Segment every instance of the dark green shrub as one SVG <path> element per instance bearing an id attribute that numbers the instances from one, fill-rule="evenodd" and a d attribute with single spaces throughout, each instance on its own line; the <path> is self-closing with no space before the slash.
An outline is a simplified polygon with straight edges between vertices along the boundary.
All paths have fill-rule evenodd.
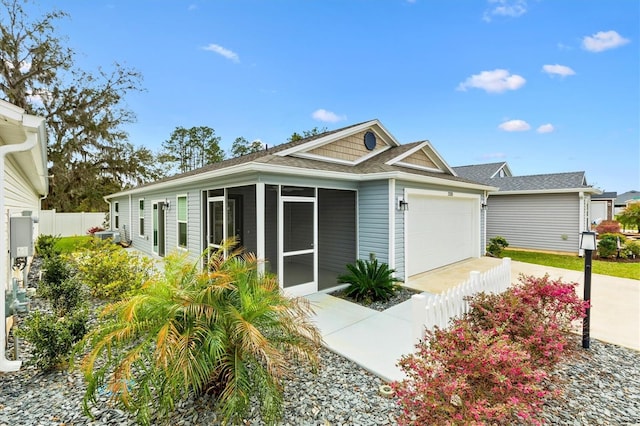
<path id="1" fill-rule="evenodd" d="M 55 282 L 43 281 L 38 287 L 38 295 L 48 300 L 51 304 L 53 308 L 59 316 L 63 316 L 82 304 L 85 299 L 84 294 L 84 290 L 81 282 L 75 277 L 71 276 L 60 282 Z"/>
<path id="2" fill-rule="evenodd" d="M 395 270 L 390 268 L 386 263 L 379 264 L 377 259 L 364 261 L 358 259 L 355 264 L 346 264 L 349 273 L 337 277 L 338 283 L 346 283 L 351 285 L 343 292 L 346 296 L 351 297 L 358 301 L 369 303 L 376 301 L 385 301 L 392 297 L 397 289 L 397 283 L 402 281 L 394 276 Z"/>
<path id="3" fill-rule="evenodd" d="M 597 252 L 599 257 L 604 258 L 608 258 L 613 257 L 617 255 L 619 249 L 618 244 L 622 247 L 626 240 L 624 235 L 615 233 L 606 233 L 598 236 Z"/>
<path id="4" fill-rule="evenodd" d="M 56 248 L 56 245 L 61 238 L 60 236 L 46 235 L 43 234 L 38 237 L 35 245 L 36 253 L 41 257 L 45 259 L 52 257 L 58 256 L 60 254 L 60 250 Z"/>
<path id="5" fill-rule="evenodd" d="M 495 257 L 500 257 L 501 254 L 504 248 L 508 247 L 509 245 L 507 241 L 503 236 L 497 236 L 490 239 L 489 244 L 486 249 L 488 253 Z"/>
<path id="6" fill-rule="evenodd" d="M 56 285 L 72 276 L 73 270 L 71 263 L 64 257 L 58 255 L 50 257 L 44 259 L 42 267 L 43 269 L 43 280 L 49 284 Z"/>
<path id="7" fill-rule="evenodd" d="M 33 353 L 32 362 L 39 368 L 43 370 L 52 370 L 66 367 L 74 344 L 82 339 L 87 330 L 88 318 L 88 311 L 84 309 L 77 309 L 74 313 L 65 317 L 59 317 L 55 314 L 38 311 L 32 312 L 18 331 L 18 335 L 31 343 L 33 347 Z"/>
<path id="8" fill-rule="evenodd" d="M 628 257 L 640 257 L 640 243 L 637 241 L 630 241 L 625 244 L 625 249 L 627 253 Z"/>

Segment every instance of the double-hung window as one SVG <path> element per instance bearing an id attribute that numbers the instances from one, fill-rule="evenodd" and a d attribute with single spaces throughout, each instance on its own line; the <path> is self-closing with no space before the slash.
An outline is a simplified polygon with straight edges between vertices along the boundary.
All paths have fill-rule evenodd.
<path id="1" fill-rule="evenodd" d="M 177 212 L 178 234 L 178 247 L 183 248 L 187 248 L 187 238 L 188 218 L 187 199 L 187 196 L 177 196 Z"/>
<path id="2" fill-rule="evenodd" d="M 115 229 L 119 229 L 119 202 L 114 202 L 114 227 Z"/>
<path id="3" fill-rule="evenodd" d="M 140 199 L 139 202 L 139 234 L 140 236 L 144 236 L 145 234 L 144 219 L 144 199 Z"/>

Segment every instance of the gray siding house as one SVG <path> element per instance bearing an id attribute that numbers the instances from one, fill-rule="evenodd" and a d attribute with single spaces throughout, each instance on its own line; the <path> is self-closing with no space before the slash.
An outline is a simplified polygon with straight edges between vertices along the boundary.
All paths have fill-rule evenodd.
<path id="1" fill-rule="evenodd" d="M 498 191 L 490 192 L 487 201 L 486 238 L 490 239 L 496 236 L 504 236 L 512 248 L 579 253 L 579 233 L 590 229 L 590 209 L 591 195 L 602 193 L 598 189 L 588 186 L 584 172 L 578 172 L 517 176 L 513 176 L 506 162 L 495 163 L 454 167 L 458 175 L 477 182 L 498 187 Z"/>
<path id="2" fill-rule="evenodd" d="M 12 279 L 20 277 L 21 273 L 12 268 L 18 258 L 30 258 L 33 253 L 33 242 L 38 234 L 37 221 L 31 219 L 39 215 L 41 198 L 48 193 L 47 140 L 44 118 L 26 114 L 23 109 L 0 99 L 0 179 L 2 183 L 0 190 L 0 288 L 6 300 L 5 291 L 12 289 Z M 20 367 L 21 361 L 8 361 L 5 357 L 5 340 L 14 318 L 7 313 L 4 300 L 0 305 L 0 371 L 15 371 Z M 12 229 L 11 223 L 15 218 L 21 222 L 20 231 L 25 233 L 18 239 L 25 245 L 20 248 L 12 247 L 11 240 L 16 241 L 17 227 Z"/>
<path id="3" fill-rule="evenodd" d="M 337 285 L 336 277 L 345 271 L 345 264 L 373 256 L 394 268 L 402 279 L 458 261 L 483 255 L 485 246 L 483 205 L 488 191 L 495 191 L 495 187 L 459 177 L 427 141 L 401 144 L 376 119 L 225 161 L 105 197 L 110 206 L 112 228 L 125 230 L 134 248 L 152 256 L 161 257 L 172 250 L 185 251 L 195 262 L 205 248 L 217 248 L 224 239 L 235 236 L 243 247 L 265 261 L 264 268 L 278 275 L 281 285 L 288 294 L 302 295 L 330 289 Z"/>

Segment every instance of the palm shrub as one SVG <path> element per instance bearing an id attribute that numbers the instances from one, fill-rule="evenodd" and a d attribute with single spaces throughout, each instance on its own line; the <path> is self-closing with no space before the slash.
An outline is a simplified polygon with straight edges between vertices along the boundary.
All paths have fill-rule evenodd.
<path id="1" fill-rule="evenodd" d="M 309 319 L 310 307 L 306 299 L 284 297 L 275 276 L 258 273 L 256 256 L 229 250 L 233 242 L 226 242 L 219 250 L 208 254 L 210 268 L 200 271 L 197 264 L 188 266 L 183 257 L 173 255 L 166 258 L 165 273 L 151 279 L 132 297 L 108 305 L 101 314 L 103 320 L 84 340 L 78 348 L 89 348 L 80 365 L 88 384 L 84 400 L 85 411 L 89 414 L 89 403 L 95 402 L 100 388 L 106 386 L 115 402 L 136 415 L 140 423 L 149 424 L 153 416 L 165 416 L 173 409 L 174 403 L 190 394 L 214 393 L 224 423 L 238 423 L 248 411 L 252 397 L 259 401 L 262 418 L 267 424 L 274 424 L 282 415 L 283 380 L 291 373 L 292 361 L 308 362 L 315 368 L 318 362 L 317 354 L 321 338 L 318 330 Z"/>
<path id="2" fill-rule="evenodd" d="M 370 303 L 376 301 L 385 301 L 394 295 L 398 287 L 396 283 L 402 281 L 394 276 L 395 270 L 390 268 L 386 263 L 379 264 L 377 259 L 369 260 L 365 261 L 358 259 L 355 264 L 347 264 L 346 267 L 349 272 L 338 277 L 338 283 L 346 283 L 351 284 L 344 291 L 345 295 L 359 301 Z"/>

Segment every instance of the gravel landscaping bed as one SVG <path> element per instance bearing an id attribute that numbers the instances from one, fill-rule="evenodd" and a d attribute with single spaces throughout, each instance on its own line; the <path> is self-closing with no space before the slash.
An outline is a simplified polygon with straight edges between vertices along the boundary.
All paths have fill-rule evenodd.
<path id="1" fill-rule="evenodd" d="M 542 417 L 548 425 L 640 425 L 640 352 L 592 340 L 590 350 L 579 350 L 554 373 L 554 385 L 563 390 L 562 396 L 546 402 Z M 378 395 L 378 390 L 383 381 L 349 361 L 323 348 L 320 352 L 321 366 L 316 376 L 304 367 L 298 367 L 293 378 L 286 383 L 283 425 L 394 425 L 399 412 L 396 400 Z M 81 402 L 86 388 L 81 373 L 67 371 L 43 373 L 29 365 L 30 348 L 27 342 L 21 342 L 21 357 L 25 362 L 21 370 L 13 373 L 0 373 L 0 426 L 25 425 L 57 426 L 88 425 L 135 425 L 132 416 L 110 405 L 106 397 L 101 397 L 97 406 L 92 408 L 93 420 L 82 414 Z M 155 421 L 154 424 L 184 425 L 219 425 L 210 397 L 205 397 L 190 398 L 177 404 L 175 411 L 166 422 Z M 244 421 L 244 425 L 261 425 L 255 403 L 250 416 Z M 13 342 L 11 337 L 7 352 L 11 358 Z M 410 298 L 413 293 L 408 290 L 400 298 Z M 580 340 L 576 336 L 575 345 L 579 348 Z M 37 298 L 33 308 L 39 308 Z"/>

